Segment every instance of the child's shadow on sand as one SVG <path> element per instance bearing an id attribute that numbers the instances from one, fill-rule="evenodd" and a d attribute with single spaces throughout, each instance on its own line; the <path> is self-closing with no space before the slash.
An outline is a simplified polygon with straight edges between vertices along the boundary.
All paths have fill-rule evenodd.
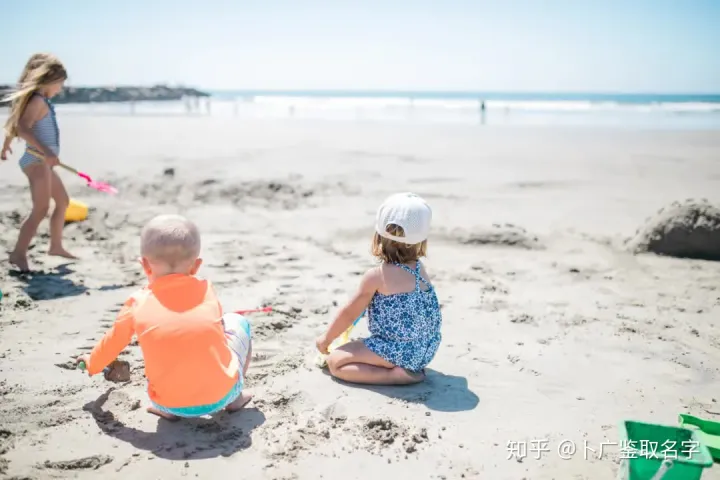
<path id="1" fill-rule="evenodd" d="M 352 384 L 336 380 L 340 383 L 355 388 L 360 388 L 376 392 L 386 396 L 404 400 L 411 403 L 421 403 L 431 410 L 443 412 L 459 412 L 473 410 L 480 401 L 478 396 L 468 388 L 468 383 L 466 377 L 447 375 L 432 369 L 425 368 L 426 380 L 418 384 L 405 386 L 381 386 Z"/>
<path id="2" fill-rule="evenodd" d="M 75 273 L 65 263 L 55 268 L 49 272 L 42 271 L 22 272 L 11 270 L 10 274 L 19 278 L 25 284 L 22 288 L 29 297 L 34 301 L 45 300 L 75 296 L 83 294 L 89 289 L 85 286 L 77 283 L 66 277 L 70 274 Z"/>
<path id="3" fill-rule="evenodd" d="M 214 458 L 220 456 L 229 456 L 249 447 L 252 443 L 250 434 L 253 429 L 263 424 L 265 420 L 264 414 L 256 408 L 245 408 L 238 412 L 231 414 L 224 412 L 212 415 L 211 418 L 189 418 L 174 422 L 158 419 L 157 432 L 146 432 L 126 425 L 117 419 L 112 412 L 103 408 L 115 389 L 111 387 L 96 400 L 85 405 L 82 410 L 90 412 L 101 430 L 111 436 L 131 444 L 136 448 L 152 452 L 156 456 L 164 459 L 175 460 Z"/>

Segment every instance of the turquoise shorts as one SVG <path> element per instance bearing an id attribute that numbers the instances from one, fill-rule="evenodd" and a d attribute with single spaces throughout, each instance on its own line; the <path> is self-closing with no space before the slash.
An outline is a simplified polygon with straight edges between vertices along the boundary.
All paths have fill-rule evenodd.
<path id="1" fill-rule="evenodd" d="M 251 338 L 251 330 L 249 322 L 244 316 L 234 313 L 228 313 L 223 316 L 223 321 L 228 345 L 238 359 L 239 365 L 239 377 L 237 382 L 226 396 L 217 402 L 208 405 L 174 408 L 169 408 L 161 406 L 151 401 L 155 409 L 165 413 L 181 417 L 196 417 L 211 414 L 220 411 L 239 397 L 242 391 L 244 385 L 243 372 L 248 354 L 250 350 Z"/>

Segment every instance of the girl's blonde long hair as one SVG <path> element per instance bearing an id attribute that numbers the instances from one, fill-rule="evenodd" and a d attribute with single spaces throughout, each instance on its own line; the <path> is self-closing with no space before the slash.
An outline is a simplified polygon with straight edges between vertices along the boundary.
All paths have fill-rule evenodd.
<path id="1" fill-rule="evenodd" d="M 15 89 L 3 98 L 3 102 L 11 102 L 9 116 L 4 127 L 5 134 L 11 139 L 17 136 L 18 123 L 32 95 L 39 89 L 55 82 L 67 79 L 67 73 L 63 65 L 58 58 L 51 54 L 45 53 L 38 53 L 31 56 L 25 66 Z"/>

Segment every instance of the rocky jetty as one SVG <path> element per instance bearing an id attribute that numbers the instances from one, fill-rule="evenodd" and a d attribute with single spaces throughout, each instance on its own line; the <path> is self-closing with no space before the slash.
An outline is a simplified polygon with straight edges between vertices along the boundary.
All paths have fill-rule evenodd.
<path id="1" fill-rule="evenodd" d="M 149 87 L 135 87 L 131 86 L 119 87 L 67 87 L 57 96 L 53 98 L 53 103 L 94 103 L 148 101 L 164 101 L 179 100 L 185 97 L 209 97 L 210 94 L 196 89 L 183 87 L 172 87 L 161 85 Z M 9 85 L 0 85 L 0 92 L 7 92 L 13 87 Z"/>

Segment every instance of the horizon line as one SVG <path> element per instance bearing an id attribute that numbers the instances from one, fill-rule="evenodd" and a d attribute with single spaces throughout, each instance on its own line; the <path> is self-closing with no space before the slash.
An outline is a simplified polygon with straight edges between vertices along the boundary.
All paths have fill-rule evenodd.
<path id="1" fill-rule="evenodd" d="M 231 88 L 216 88 L 190 87 L 215 92 L 271 92 L 276 93 L 295 92 L 318 93 L 438 93 L 461 94 L 475 94 L 479 93 L 486 94 L 551 95 L 685 95 L 708 96 L 720 96 L 720 90 L 714 92 L 708 91 L 699 92 L 677 91 L 604 91 L 578 90 L 559 91 L 543 90 L 480 90 L 458 89 L 412 89 L 390 88 L 371 88 L 367 89 L 355 88 Z"/>
<path id="2" fill-rule="evenodd" d="M 372 88 L 365 89 L 359 88 L 272 88 L 250 87 L 225 87 L 219 88 L 198 86 L 189 84 L 165 82 L 154 82 L 152 83 L 126 84 L 74 84 L 66 85 L 66 88 L 80 88 L 84 89 L 99 88 L 154 88 L 159 87 L 185 89 L 193 89 L 206 92 L 226 93 L 243 92 L 253 93 L 258 92 L 271 94 L 294 93 L 323 94 L 366 94 L 370 93 L 383 94 L 399 93 L 404 94 L 434 94 L 475 95 L 479 94 L 494 95 L 508 94 L 515 95 L 593 95 L 622 96 L 635 95 L 658 96 L 720 96 L 720 90 L 714 92 L 708 91 L 697 92 L 679 91 L 650 91 L 570 90 L 566 91 L 554 90 L 499 90 L 495 89 L 485 90 L 456 89 Z M 0 86 L 12 86 L 16 82 L 0 82 Z"/>

